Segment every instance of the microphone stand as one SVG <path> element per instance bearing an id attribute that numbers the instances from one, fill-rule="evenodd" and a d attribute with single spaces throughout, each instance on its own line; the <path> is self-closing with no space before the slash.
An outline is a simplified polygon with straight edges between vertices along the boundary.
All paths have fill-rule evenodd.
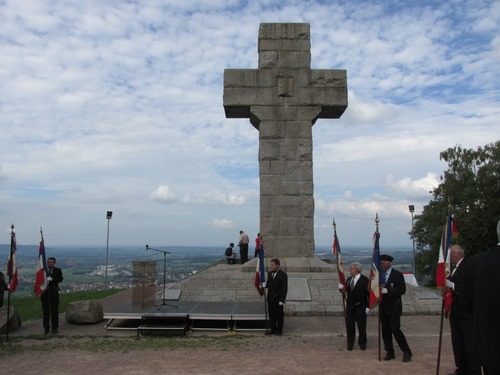
<path id="1" fill-rule="evenodd" d="M 161 309 L 163 306 L 167 306 L 171 307 L 178 308 L 178 306 L 166 303 L 166 296 L 165 292 L 166 288 L 166 254 L 170 254 L 170 252 L 149 247 L 149 245 L 146 245 L 146 251 L 151 250 L 163 253 L 163 259 L 164 257 L 163 266 L 163 294 L 161 299 L 162 303 L 158 305 L 156 305 L 157 309 L 157 311 Z"/>

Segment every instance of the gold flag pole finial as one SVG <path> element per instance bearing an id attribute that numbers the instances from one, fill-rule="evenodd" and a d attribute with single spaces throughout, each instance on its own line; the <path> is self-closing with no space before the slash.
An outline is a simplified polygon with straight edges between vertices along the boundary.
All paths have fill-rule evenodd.
<path id="1" fill-rule="evenodd" d="M 336 231 L 336 223 L 334 217 L 333 219 L 333 223 L 332 224 L 334 228 L 334 231 Z"/>
<path id="2" fill-rule="evenodd" d="M 40 232 L 42 240 L 43 240 L 43 231 L 41 225 L 40 227 Z"/>
<path id="3" fill-rule="evenodd" d="M 375 220 L 376 228 L 377 233 L 379 229 L 379 225 L 380 219 L 379 221 L 378 211 L 376 214 Z"/>

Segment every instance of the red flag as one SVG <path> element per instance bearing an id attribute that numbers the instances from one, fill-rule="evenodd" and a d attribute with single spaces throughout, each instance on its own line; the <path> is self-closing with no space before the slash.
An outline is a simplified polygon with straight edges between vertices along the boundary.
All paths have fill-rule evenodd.
<path id="1" fill-rule="evenodd" d="M 7 267 L 7 275 L 9 278 L 9 292 L 14 292 L 17 286 L 18 282 L 18 277 L 16 259 L 15 255 L 16 249 L 16 238 L 14 230 L 14 224 L 11 227 L 11 244 L 8 262 Z"/>
<path id="2" fill-rule="evenodd" d="M 332 255 L 336 255 L 337 267 L 337 268 L 339 279 L 340 284 L 344 285 L 343 291 L 347 290 L 346 289 L 346 281 L 344 269 L 344 264 L 342 259 L 341 250 L 339 242 L 337 235 L 335 230 L 334 235 L 334 240 L 332 248 Z"/>
<path id="3" fill-rule="evenodd" d="M 380 232 L 376 231 L 373 238 L 374 242 L 374 246 L 372 258 L 372 264 L 369 283 L 369 290 L 370 294 L 369 303 L 369 308 L 372 309 L 377 306 L 381 299 L 381 287 L 384 282 L 382 272 L 380 256 L 379 242 Z"/>
<path id="4" fill-rule="evenodd" d="M 38 269 L 36 274 L 34 290 L 36 295 L 40 295 L 46 290 L 47 286 L 47 282 L 46 277 L 47 273 L 45 249 L 43 235 L 39 246 L 38 265 Z"/>
<path id="5" fill-rule="evenodd" d="M 438 264 L 436 271 L 436 286 L 439 288 L 445 288 L 446 280 L 450 273 L 450 268 L 449 249 L 452 243 L 452 235 L 457 234 L 458 232 L 456 224 L 450 212 L 448 215 L 446 224 L 443 231 L 439 252 Z"/>

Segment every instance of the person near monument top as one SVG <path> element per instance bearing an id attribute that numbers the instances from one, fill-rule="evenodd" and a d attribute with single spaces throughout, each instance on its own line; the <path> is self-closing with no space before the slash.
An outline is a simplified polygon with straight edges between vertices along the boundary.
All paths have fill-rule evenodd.
<path id="1" fill-rule="evenodd" d="M 267 296 L 270 330 L 266 331 L 266 335 L 282 335 L 284 323 L 284 308 L 288 287 L 288 277 L 286 272 L 280 269 L 280 262 L 278 258 L 273 258 L 270 262 L 270 270 L 267 277 L 266 288 L 268 288 L 268 292 Z"/>
<path id="2" fill-rule="evenodd" d="M 255 248 L 254 257 L 257 258 L 258 256 L 259 250 L 261 246 L 261 237 L 259 232 L 255 240 Z"/>
<path id="3" fill-rule="evenodd" d="M 380 256 L 383 274 L 385 281 L 385 285 L 381 288 L 382 297 L 379 309 L 382 329 L 382 336 L 386 353 L 384 360 L 386 361 L 394 359 L 395 355 L 392 337 L 394 337 L 399 347 L 403 352 L 403 362 L 410 362 L 412 357 L 412 352 L 402 331 L 400 325 L 400 320 L 402 313 L 402 300 L 401 296 L 406 293 L 406 285 L 404 275 L 400 272 L 392 268 L 393 257 L 386 254 Z"/>
<path id="4" fill-rule="evenodd" d="M 350 275 L 346 282 L 346 288 L 343 284 L 339 284 L 339 290 L 343 293 L 347 293 L 346 319 L 347 341 L 347 350 L 352 351 L 354 346 L 356 333 L 355 328 L 356 324 L 358 328 L 358 344 L 362 350 L 366 350 L 367 341 L 366 326 L 367 318 L 366 316 L 369 311 L 368 307 L 369 295 L 368 287 L 369 279 L 361 273 L 362 269 L 362 265 L 358 262 L 352 262 L 349 267 Z"/>
<path id="5" fill-rule="evenodd" d="M 242 230 L 240 230 L 240 234 L 238 246 L 240 247 L 240 256 L 241 264 L 247 263 L 248 259 L 248 252 L 249 238 L 247 234 Z"/>
<path id="6" fill-rule="evenodd" d="M 43 322 L 44 334 L 48 334 L 51 328 L 53 334 L 58 334 L 59 318 L 59 283 L 63 281 L 63 274 L 61 269 L 55 266 L 57 260 L 53 257 L 49 257 L 47 260 L 47 289 L 40 295 L 41 299 L 43 314 Z"/>
<path id="7" fill-rule="evenodd" d="M 454 245 L 450 247 L 451 274 L 446 281 L 446 287 L 451 289 L 452 295 L 451 311 L 449 317 L 451 333 L 451 338 L 456 368 L 454 374 L 468 374 L 473 375 L 481 373 L 480 367 L 473 354 L 472 340 L 473 334 L 473 318 L 472 313 L 462 308 L 461 297 L 464 287 L 464 281 L 466 276 L 469 259 L 464 258 L 464 251 L 460 245 Z"/>
<path id="8" fill-rule="evenodd" d="M 500 374 L 500 343 L 499 339 L 500 325 L 500 319 L 498 319 L 498 314 L 500 310 L 500 300 L 497 296 L 500 289 L 500 272 L 498 272 L 498 266 L 500 263 L 500 219 L 497 224 L 497 230 L 498 242 L 496 246 L 489 250 L 471 257 L 469 266 L 465 277 L 464 288 L 462 296 L 462 306 L 473 314 L 473 332 L 472 345 L 474 349 L 474 354 L 479 364 L 483 369 L 485 375 L 496 375 Z"/>
<path id="9" fill-rule="evenodd" d="M 231 242 L 226 250 L 226 252 L 225 254 L 227 259 L 227 263 L 230 264 L 234 264 L 236 263 L 237 251 L 234 246 L 234 243 Z"/>

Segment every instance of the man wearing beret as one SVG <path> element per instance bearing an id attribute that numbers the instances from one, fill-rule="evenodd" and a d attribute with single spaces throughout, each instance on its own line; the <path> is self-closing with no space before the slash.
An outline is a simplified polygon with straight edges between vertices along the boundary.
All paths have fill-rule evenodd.
<path id="1" fill-rule="evenodd" d="M 382 328 L 382 336 L 386 353 L 384 360 L 387 361 L 395 358 L 392 335 L 403 353 L 403 362 L 407 362 L 411 361 L 412 353 L 404 335 L 400 327 L 400 320 L 402 313 L 402 302 L 401 297 L 406 291 L 406 285 L 404 277 L 402 273 L 392 268 L 393 257 L 386 254 L 380 256 L 385 285 L 381 288 L 382 296 L 380 307 L 380 316 Z"/>

